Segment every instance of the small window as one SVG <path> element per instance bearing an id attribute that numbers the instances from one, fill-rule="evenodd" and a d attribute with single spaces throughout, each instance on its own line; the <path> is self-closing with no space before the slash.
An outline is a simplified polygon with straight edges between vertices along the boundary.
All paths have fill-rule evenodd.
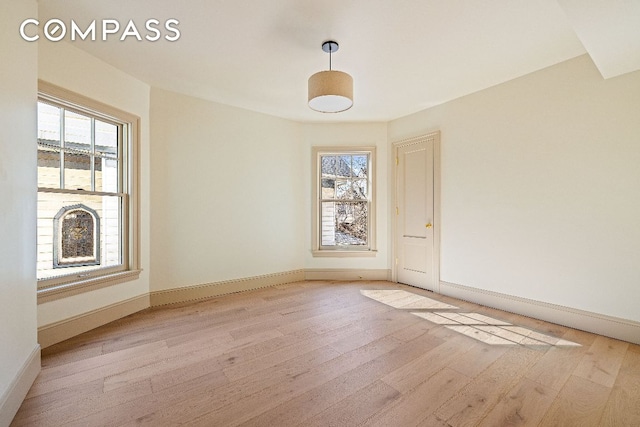
<path id="1" fill-rule="evenodd" d="M 37 269 L 38 289 L 46 293 L 62 285 L 61 289 L 73 289 L 69 286 L 81 281 L 86 289 L 88 281 L 97 286 L 101 283 L 117 283 L 137 277 L 136 237 L 137 223 L 135 196 L 135 141 L 137 118 L 128 114 L 56 87 L 42 83 L 37 106 L 38 117 L 37 148 L 38 193 L 37 216 Z"/>
<path id="2" fill-rule="evenodd" d="M 375 215 L 373 202 L 374 148 L 327 148 L 315 147 L 314 152 L 314 206 L 314 254 L 318 256 L 366 255 L 374 252 L 374 241 Z"/>

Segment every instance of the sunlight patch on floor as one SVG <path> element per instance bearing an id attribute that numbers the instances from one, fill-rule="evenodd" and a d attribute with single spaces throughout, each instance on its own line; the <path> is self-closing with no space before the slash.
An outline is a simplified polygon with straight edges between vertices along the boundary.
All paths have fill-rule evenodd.
<path id="1" fill-rule="evenodd" d="M 516 325 L 475 312 L 459 312 L 460 308 L 425 296 L 399 289 L 380 289 L 376 290 L 360 290 L 361 295 L 394 308 L 409 310 L 412 314 L 435 324 L 444 326 L 449 329 L 482 342 L 493 345 L 524 345 L 570 347 L 581 346 L 579 344 L 532 330 L 525 327 Z"/>
<path id="2" fill-rule="evenodd" d="M 495 345 L 533 345 L 565 347 L 581 346 L 579 344 L 548 335 L 506 322 L 476 313 L 438 312 L 411 312 L 415 315 L 424 319 L 485 343 Z"/>
<path id="3" fill-rule="evenodd" d="M 408 309 L 437 309 L 441 310 L 446 309 L 457 309 L 459 308 L 424 296 L 419 295 L 403 290 L 360 290 L 361 294 L 367 297 L 395 308 Z"/>

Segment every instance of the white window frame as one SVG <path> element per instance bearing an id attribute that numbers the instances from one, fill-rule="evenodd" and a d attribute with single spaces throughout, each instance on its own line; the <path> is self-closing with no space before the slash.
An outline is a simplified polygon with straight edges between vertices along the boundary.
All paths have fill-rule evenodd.
<path id="1" fill-rule="evenodd" d="M 311 252 L 314 257 L 373 257 L 377 255 L 376 238 L 376 194 L 377 190 L 376 181 L 376 148 L 372 146 L 353 146 L 325 147 L 317 146 L 312 148 L 312 228 L 312 247 Z M 321 183 L 321 167 L 320 162 L 321 156 L 334 155 L 352 155 L 365 154 L 369 155 L 368 189 L 367 193 L 369 202 L 368 215 L 369 222 L 368 227 L 368 243 L 367 247 L 348 246 L 344 247 L 338 246 L 329 247 L 321 245 L 321 204 L 322 200 Z"/>
<path id="2" fill-rule="evenodd" d="M 38 85 L 38 100 L 76 112 L 116 123 L 122 124 L 121 141 L 122 168 L 120 192 L 123 204 L 121 217 L 122 247 L 122 264 L 114 267 L 100 268 L 78 274 L 73 274 L 38 280 L 38 304 L 138 279 L 141 272 L 139 264 L 139 213 L 138 209 L 139 137 L 140 121 L 139 117 L 52 84 L 39 80 Z M 86 195 L 104 195 L 100 192 L 80 190 L 38 188 L 38 192 L 44 192 L 70 194 L 75 193 Z"/>

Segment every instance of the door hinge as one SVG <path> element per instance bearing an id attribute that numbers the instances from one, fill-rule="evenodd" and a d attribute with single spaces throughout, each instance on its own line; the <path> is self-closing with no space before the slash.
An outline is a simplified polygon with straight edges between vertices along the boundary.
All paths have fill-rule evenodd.
<path id="1" fill-rule="evenodd" d="M 396 155 L 395 162 L 396 160 L 396 165 L 399 165 L 399 159 Z"/>
<path id="2" fill-rule="evenodd" d="M 396 207 L 396 215 L 399 215 L 399 209 L 400 208 Z"/>
<path id="3" fill-rule="evenodd" d="M 395 260 L 395 264 L 397 267 L 398 263 L 398 258 L 396 258 Z"/>

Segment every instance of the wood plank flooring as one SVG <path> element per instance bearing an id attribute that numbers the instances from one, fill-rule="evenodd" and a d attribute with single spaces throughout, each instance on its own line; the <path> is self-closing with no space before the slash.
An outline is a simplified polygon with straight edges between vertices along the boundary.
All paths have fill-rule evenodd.
<path id="1" fill-rule="evenodd" d="M 11 425 L 18 426 L 278 426 L 636 426 L 640 425 L 640 346 L 433 294 L 427 291 L 387 282 L 313 282 L 296 283 L 215 298 L 207 301 L 149 309 L 43 350 L 41 372 Z"/>

